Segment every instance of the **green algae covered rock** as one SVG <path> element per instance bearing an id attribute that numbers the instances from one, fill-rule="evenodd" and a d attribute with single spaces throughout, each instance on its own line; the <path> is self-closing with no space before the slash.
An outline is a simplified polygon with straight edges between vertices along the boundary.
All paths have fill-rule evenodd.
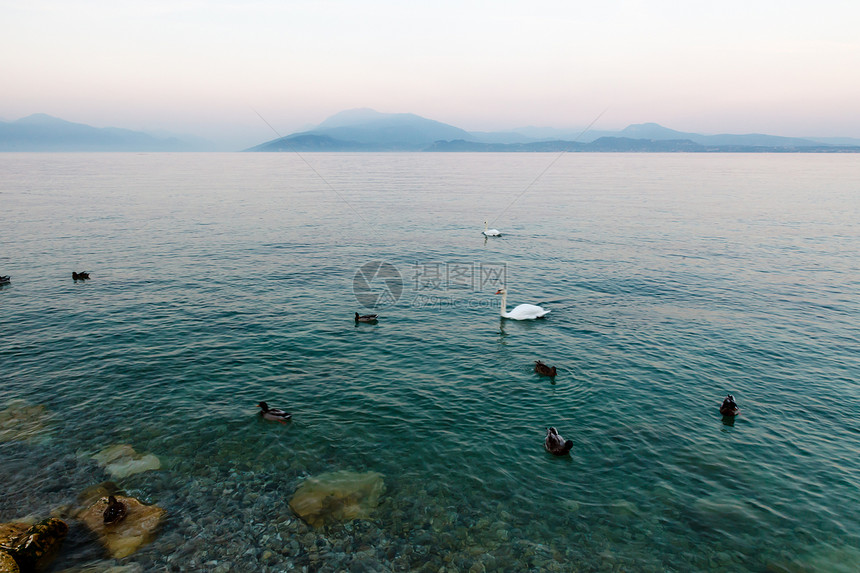
<path id="1" fill-rule="evenodd" d="M 0 573 L 12 573 L 33 571 L 46 567 L 56 555 L 68 531 L 68 526 L 61 519 L 49 518 L 32 525 L 17 523 L 0 524 Z"/>
<path id="2" fill-rule="evenodd" d="M 164 509 L 155 505 L 145 505 L 137 499 L 116 494 L 115 499 L 125 506 L 126 512 L 125 516 L 115 523 L 104 524 L 104 514 L 108 504 L 108 497 L 101 497 L 77 514 L 76 518 L 81 521 L 97 536 L 112 558 L 119 559 L 131 555 L 143 546 L 153 540 L 160 525 L 166 513 Z"/>
<path id="3" fill-rule="evenodd" d="M 19 573 L 20 570 L 16 562 L 12 556 L 4 550 L 0 549 L 0 573 Z"/>

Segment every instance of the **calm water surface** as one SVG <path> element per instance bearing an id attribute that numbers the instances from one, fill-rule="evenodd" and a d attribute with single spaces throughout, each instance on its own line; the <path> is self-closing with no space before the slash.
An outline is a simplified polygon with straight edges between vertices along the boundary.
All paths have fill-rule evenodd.
<path id="1" fill-rule="evenodd" d="M 556 156 L 547 154 L 101 154 L 6 154 L 0 154 L 0 208 L 4 215 L 0 273 L 13 278 L 0 292 L 2 322 L 0 411 L 10 404 L 43 404 L 50 415 L 38 436 L 0 442 L 0 521 L 47 515 L 89 486 L 111 478 L 89 457 L 109 445 L 123 443 L 159 456 L 164 468 L 114 481 L 127 493 L 168 509 L 168 519 L 155 542 L 123 561 L 151 570 L 540 571 L 855 571 L 860 569 L 860 200 L 860 155 L 565 154 L 538 178 Z M 383 473 L 386 492 L 372 519 L 315 531 L 296 520 L 286 503 L 307 476 L 343 469 Z M 403 278 L 398 300 L 379 309 L 380 323 L 354 325 L 356 271 L 372 260 L 390 262 Z M 74 521 L 54 571 L 102 560 L 104 554 Z M 552 309 L 545 321 L 501 321 L 495 289 L 500 269 L 509 291 L 509 307 L 526 301 Z M 542 449 L 549 424 L 575 443 L 570 458 L 554 458 Z M 289 425 L 260 422 L 255 406 L 260 399 L 294 412 Z M 743 412 L 731 426 L 716 411 L 726 393 L 734 394 Z M 533 373 L 537 358 L 560 369 L 554 382 Z M 480 234 L 485 219 L 505 235 L 485 241 Z M 72 270 L 91 271 L 91 281 L 74 283 Z M 396 285 L 375 280 L 373 294 Z"/>

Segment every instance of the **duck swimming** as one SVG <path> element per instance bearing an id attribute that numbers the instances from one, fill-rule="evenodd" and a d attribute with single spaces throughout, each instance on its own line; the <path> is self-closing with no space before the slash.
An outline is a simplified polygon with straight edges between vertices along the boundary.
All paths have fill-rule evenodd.
<path id="1" fill-rule="evenodd" d="M 573 441 L 569 440 L 565 441 L 558 432 L 555 427 L 549 427 L 547 430 L 547 434 L 545 440 L 545 446 L 546 450 L 553 454 L 558 456 L 567 455 L 573 447 Z"/>
<path id="2" fill-rule="evenodd" d="M 278 421 L 285 424 L 287 420 L 291 419 L 292 414 L 280 409 L 270 409 L 266 402 L 259 402 L 258 407 L 262 408 L 259 413 L 265 420 Z"/>
<path id="3" fill-rule="evenodd" d="M 0 276 L 0 285 L 5 285 L 10 284 L 11 280 L 11 277 L 7 275 L 3 275 L 5 276 Z"/>
<path id="4" fill-rule="evenodd" d="M 541 361 L 535 361 L 535 372 L 543 376 L 555 377 L 557 372 L 556 366 L 550 367 Z"/>
<path id="5" fill-rule="evenodd" d="M 106 525 L 118 523 L 126 516 L 127 510 L 126 505 L 118 500 L 111 494 L 108 498 L 108 505 L 103 514 L 103 523 Z"/>
<path id="6" fill-rule="evenodd" d="M 737 416 L 739 413 L 739 409 L 732 394 L 729 394 L 724 400 L 719 409 L 720 413 L 724 416 Z"/>
<path id="7" fill-rule="evenodd" d="M 373 323 L 377 322 L 378 314 L 374 314 L 360 315 L 357 311 L 355 314 L 355 322 Z"/>
<path id="8" fill-rule="evenodd" d="M 73 271 L 72 273 L 72 277 L 74 281 L 81 280 L 85 280 L 90 279 L 89 273 L 87 272 L 82 272 L 78 273 Z"/>

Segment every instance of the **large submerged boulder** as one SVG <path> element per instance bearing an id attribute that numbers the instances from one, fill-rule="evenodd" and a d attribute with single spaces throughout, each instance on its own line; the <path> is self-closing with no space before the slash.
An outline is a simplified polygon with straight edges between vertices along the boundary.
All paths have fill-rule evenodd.
<path id="1" fill-rule="evenodd" d="M 107 448 L 91 457 L 113 477 L 121 478 L 147 471 L 160 469 L 161 465 L 159 458 L 153 454 L 141 454 L 135 451 L 132 446 L 125 444 L 117 444 Z"/>
<path id="2" fill-rule="evenodd" d="M 50 414 L 43 405 L 30 404 L 22 400 L 13 400 L 7 404 L 6 408 L 0 411 L 0 443 L 14 441 L 32 441 L 41 438 L 48 428 Z"/>
<path id="3" fill-rule="evenodd" d="M 108 497 L 104 496 L 99 498 L 92 504 L 78 512 L 76 517 L 98 536 L 100 541 L 114 559 L 119 559 L 132 554 L 146 544 L 153 540 L 166 512 L 163 508 L 153 505 L 145 505 L 137 499 L 120 495 L 115 495 L 116 500 L 125 506 L 125 515 L 121 520 L 108 524 L 104 523 L 104 515 L 108 505 Z"/>
<path id="4" fill-rule="evenodd" d="M 12 523 L 0 524 L 0 573 L 16 573 L 20 570 L 24 572 L 38 570 L 46 567 L 56 555 L 68 531 L 68 526 L 61 519 L 49 518 L 34 524 L 18 523 Z"/>
<path id="5" fill-rule="evenodd" d="M 343 470 L 310 477 L 301 484 L 290 501 L 289 506 L 300 518 L 313 527 L 319 527 L 332 523 L 351 521 L 355 519 L 368 518 L 377 506 L 380 497 L 384 490 L 382 474 L 375 472 L 360 473 Z"/>

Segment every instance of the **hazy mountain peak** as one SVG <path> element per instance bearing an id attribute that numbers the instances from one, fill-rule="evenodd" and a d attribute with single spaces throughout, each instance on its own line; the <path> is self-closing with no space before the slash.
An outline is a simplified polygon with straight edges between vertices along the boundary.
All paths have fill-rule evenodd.
<path id="1" fill-rule="evenodd" d="M 251 149 L 257 151 L 279 150 L 285 146 L 309 145 L 314 149 L 326 148 L 332 150 L 352 150 L 358 148 L 380 151 L 399 150 L 415 151 L 423 149 L 440 140 L 475 139 L 471 134 L 459 128 L 410 113 L 381 113 L 368 108 L 360 108 L 343 111 L 330 117 L 314 129 L 274 140 Z"/>
<path id="2" fill-rule="evenodd" d="M 182 150 L 186 146 L 175 138 L 159 139 L 145 133 L 119 128 L 97 128 L 84 124 L 71 122 L 42 113 L 36 113 L 10 123 L 0 122 L 0 151 L 169 151 Z"/>
<path id="3" fill-rule="evenodd" d="M 384 114 L 370 108 L 354 108 L 356 109 L 345 110 L 331 116 L 318 125 L 316 129 L 330 129 L 339 127 L 357 125 L 369 123 L 385 118 L 389 117 L 393 114 Z"/>
<path id="4" fill-rule="evenodd" d="M 639 124 L 632 124 L 618 133 L 624 137 L 653 139 L 680 138 L 689 135 L 681 132 L 664 127 L 656 123 L 650 122 Z"/>
<path id="5" fill-rule="evenodd" d="M 40 125 L 63 124 L 67 124 L 72 123 L 65 120 L 43 113 L 35 113 L 17 120 L 14 123 L 26 125 Z"/>

